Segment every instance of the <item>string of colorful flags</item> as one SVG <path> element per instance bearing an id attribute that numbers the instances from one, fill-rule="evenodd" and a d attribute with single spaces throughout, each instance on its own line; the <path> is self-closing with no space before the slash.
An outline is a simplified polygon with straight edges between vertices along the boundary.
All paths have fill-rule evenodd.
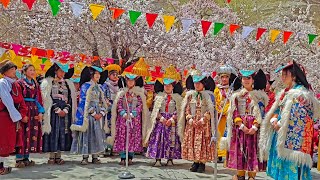
<path id="1" fill-rule="evenodd" d="M 250 26 L 241 26 L 237 24 L 230 24 L 229 27 L 230 35 L 233 35 L 236 31 L 242 27 L 242 32 L 241 36 L 243 40 L 247 38 L 255 29 L 256 31 L 256 41 L 258 41 L 269 29 L 259 27 L 257 28 Z M 110 11 L 112 11 L 112 18 L 117 19 L 122 16 L 126 12 L 128 12 L 129 18 L 132 25 L 134 26 L 137 21 L 142 14 L 141 11 L 127 10 L 119 8 L 109 8 Z M 227 26 L 225 23 L 217 22 L 213 22 L 204 20 L 200 20 L 202 29 L 203 36 L 205 37 L 212 26 L 213 26 L 212 36 L 216 36 L 220 33 L 223 28 Z M 271 43 L 275 43 L 276 39 L 280 36 L 281 32 L 283 35 L 283 44 L 287 43 L 294 33 L 295 32 L 289 31 L 285 31 L 274 29 L 269 30 L 269 38 Z M 78 18 L 81 16 L 84 11 L 86 4 L 78 2 L 69 2 L 74 16 Z M 89 9 L 90 9 L 93 20 L 96 20 L 106 7 L 106 6 L 99 4 L 89 4 Z M 174 24 L 177 18 L 175 16 L 167 15 L 162 15 L 163 21 L 165 26 L 166 32 L 169 32 Z M 52 10 L 53 16 L 57 16 L 60 9 L 61 4 L 65 0 L 47 0 Z M 183 26 L 183 33 L 187 33 L 192 25 L 198 22 L 196 19 L 188 18 L 180 18 Z M 145 13 L 146 21 L 150 29 L 152 28 L 159 14 L 155 13 Z M 317 34 L 307 34 L 308 38 L 308 44 L 312 44 L 316 40 L 318 36 Z M 23 0 L 23 2 L 27 4 L 28 8 L 31 10 L 36 0 Z M 7 8 L 9 4 L 10 0 L 1 0 L 4 7 Z M 228 4 L 232 0 L 227 0 Z M 320 42 L 318 44 L 320 47 Z"/>

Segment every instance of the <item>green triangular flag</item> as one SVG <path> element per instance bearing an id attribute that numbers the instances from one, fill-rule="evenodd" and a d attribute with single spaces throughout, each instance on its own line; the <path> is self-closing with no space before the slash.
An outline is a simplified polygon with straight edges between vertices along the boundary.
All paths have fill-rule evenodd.
<path id="1" fill-rule="evenodd" d="M 58 0 L 48 0 L 49 3 L 51 7 L 53 16 L 56 16 L 58 13 L 60 8 L 61 2 Z"/>
<path id="2" fill-rule="evenodd" d="M 42 58 L 42 64 L 44 64 L 47 60 L 47 58 Z"/>
<path id="3" fill-rule="evenodd" d="M 214 28 L 213 35 L 216 35 L 221 31 L 225 24 L 223 23 L 214 23 Z"/>
<path id="4" fill-rule="evenodd" d="M 142 13 L 137 11 L 131 11 L 130 9 L 129 13 L 130 19 L 131 24 L 134 25 L 139 17 L 140 17 Z"/>
<path id="5" fill-rule="evenodd" d="M 311 44 L 315 39 L 318 35 L 314 34 L 308 34 L 309 40 L 309 44 Z"/>

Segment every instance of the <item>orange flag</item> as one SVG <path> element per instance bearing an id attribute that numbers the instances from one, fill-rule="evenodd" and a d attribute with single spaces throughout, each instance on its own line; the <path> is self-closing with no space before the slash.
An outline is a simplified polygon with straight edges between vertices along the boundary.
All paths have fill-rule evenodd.
<path id="1" fill-rule="evenodd" d="M 236 24 L 231 24 L 229 28 L 231 36 L 232 35 L 233 35 L 236 30 L 240 28 L 240 26 Z"/>
<path id="2" fill-rule="evenodd" d="M 10 2 L 10 0 L 0 0 L 0 1 L 3 5 L 6 9 L 7 8 Z"/>
<path id="3" fill-rule="evenodd" d="M 124 9 L 116 8 L 110 8 L 111 11 L 113 11 L 113 17 L 111 18 L 115 19 L 119 18 L 125 11 Z"/>

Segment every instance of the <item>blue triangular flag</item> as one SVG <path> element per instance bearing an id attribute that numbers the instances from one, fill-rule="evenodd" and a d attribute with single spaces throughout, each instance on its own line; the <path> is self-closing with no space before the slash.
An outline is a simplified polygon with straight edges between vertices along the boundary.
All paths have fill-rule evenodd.
<path id="1" fill-rule="evenodd" d="M 243 28 L 242 35 L 242 39 L 246 39 L 255 28 L 248 26 L 244 26 Z"/>
<path id="2" fill-rule="evenodd" d="M 80 17 L 83 12 L 84 3 L 83 5 L 83 3 L 75 2 L 70 2 L 71 7 L 73 12 L 73 15 L 76 17 Z"/>
<path id="3" fill-rule="evenodd" d="M 190 27 L 195 21 L 196 20 L 188 18 L 184 18 L 181 20 L 183 27 L 183 32 L 184 34 L 187 33 Z"/>

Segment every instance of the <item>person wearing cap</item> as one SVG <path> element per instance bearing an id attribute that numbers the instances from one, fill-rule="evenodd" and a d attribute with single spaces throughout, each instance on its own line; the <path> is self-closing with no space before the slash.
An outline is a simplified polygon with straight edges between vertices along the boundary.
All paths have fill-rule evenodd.
<path id="1" fill-rule="evenodd" d="M 158 167 L 162 165 L 161 163 L 161 159 L 167 159 L 167 166 L 173 166 L 173 159 L 181 159 L 181 143 L 178 134 L 177 119 L 180 115 L 180 110 L 182 99 L 181 95 L 182 93 L 182 87 L 177 75 L 178 72 L 176 70 L 173 66 L 170 66 L 166 69 L 163 80 L 163 84 L 157 80 L 155 84 L 155 91 L 157 94 L 155 98 L 154 103 L 153 110 L 151 114 L 151 119 L 152 127 L 148 130 L 145 142 L 148 146 L 147 150 L 146 157 L 156 159 L 154 166 Z"/>
<path id="2" fill-rule="evenodd" d="M 218 133 L 219 133 L 218 137 L 226 137 L 226 118 L 227 114 L 230 104 L 229 100 L 227 96 L 229 93 L 229 86 L 231 82 L 230 81 L 231 75 L 232 73 L 236 73 L 234 69 L 230 66 L 225 65 L 218 67 L 217 73 L 219 77 L 220 82 L 217 86 L 214 91 L 216 110 L 218 113 L 218 117 L 222 116 L 218 125 Z M 223 162 L 222 158 L 226 156 L 226 150 L 220 150 L 218 145 L 218 162 Z"/>
<path id="3" fill-rule="evenodd" d="M 107 137 L 107 143 L 113 146 L 113 152 L 119 153 L 121 158 L 120 165 L 125 165 L 126 155 L 126 141 L 129 141 L 128 158 L 128 164 L 132 166 L 133 162 L 134 152 L 139 153 L 143 152 L 143 142 L 145 138 L 146 134 L 146 130 L 148 118 L 147 117 L 148 108 L 146 104 L 146 98 L 143 87 L 143 78 L 131 73 L 125 72 L 125 81 L 122 77 L 119 84 L 123 84 L 122 83 L 126 86 L 118 92 L 113 103 L 112 109 L 111 124 L 111 130 L 107 124 L 105 124 L 105 128 L 106 132 L 111 132 L 111 136 Z M 129 125 L 129 139 L 126 139 L 127 122 Z"/>
<path id="4" fill-rule="evenodd" d="M 39 84 L 34 80 L 35 75 L 35 67 L 31 64 L 25 64 L 22 68 L 22 76 L 17 82 L 18 86 L 17 87 L 18 91 L 24 98 L 25 103 L 28 107 L 28 113 L 27 111 L 28 118 L 28 122 L 19 124 L 21 125 L 17 135 L 22 141 L 21 146 L 17 147 L 16 162 L 16 168 L 23 168 L 29 166 L 34 166 L 35 162 L 29 159 L 29 153 L 42 153 L 42 123 L 43 115 L 45 112 L 43 106 L 41 93 Z"/>
<path id="5" fill-rule="evenodd" d="M 104 69 L 106 69 L 108 73 L 108 77 L 106 81 L 102 83 L 104 84 L 102 86 L 103 88 L 105 93 L 105 97 L 106 97 L 110 104 L 107 111 L 107 118 L 104 120 L 107 120 L 103 123 L 107 123 L 109 127 L 109 131 L 111 127 L 111 120 L 112 112 L 111 114 L 112 105 L 117 93 L 118 93 L 119 89 L 118 83 L 119 79 L 119 75 L 121 70 L 121 68 L 119 65 L 115 64 L 110 64 Z M 108 155 L 112 155 L 112 147 L 110 144 L 106 144 L 104 155 L 106 156 Z M 111 132 L 106 132 L 106 138 L 109 137 Z"/>
<path id="6" fill-rule="evenodd" d="M 281 71 L 281 81 L 285 84 L 286 88 L 279 93 L 273 105 L 267 114 L 261 130 L 260 139 L 260 144 L 264 147 L 260 153 L 263 156 L 264 160 L 268 160 L 267 167 L 267 175 L 278 180 L 308 180 L 312 179 L 311 171 L 312 165 L 312 143 L 314 123 L 313 119 L 318 119 L 320 116 L 319 103 L 310 90 L 309 91 L 310 86 L 307 80 L 303 67 L 294 61 L 292 61 L 287 64 L 282 66 L 276 70 L 276 73 Z"/>
<path id="7" fill-rule="evenodd" d="M 226 164 L 226 168 L 237 169 L 237 175 L 233 176 L 233 180 L 244 180 L 247 171 L 250 180 L 255 179 L 256 173 L 265 169 L 265 163 L 259 161 L 259 149 L 258 143 L 260 130 L 259 130 L 264 118 L 264 110 L 268 103 L 268 96 L 264 91 L 266 84 L 266 77 L 262 69 L 257 72 L 253 70 L 240 70 L 241 79 L 243 88 L 233 94 L 230 100 L 230 104 L 227 117 L 227 137 L 221 139 L 221 148 L 227 149 Z"/>
<path id="8" fill-rule="evenodd" d="M 214 125 L 216 120 L 215 109 L 214 96 L 213 91 L 215 87 L 215 83 L 211 76 L 202 75 L 200 71 L 197 70 L 193 72 L 193 74 L 189 75 L 186 81 L 186 88 L 189 90 L 183 100 L 181 107 L 181 115 L 178 122 L 178 133 L 179 137 L 182 142 L 182 159 L 193 161 L 190 171 L 194 172 L 205 173 L 205 166 L 206 162 L 214 160 L 214 143 L 211 143 L 211 139 L 213 135 Z"/>
<path id="9" fill-rule="evenodd" d="M 74 77 L 76 78 L 70 78 L 70 80 L 74 83 L 76 94 L 77 100 L 77 104 L 78 106 L 80 95 L 80 78 L 78 77 Z"/>
<path id="10" fill-rule="evenodd" d="M 99 154 L 103 152 L 105 148 L 104 142 L 105 138 L 105 133 L 103 127 L 103 120 L 107 113 L 108 104 L 105 98 L 103 89 L 99 82 L 100 79 L 106 79 L 106 77 L 101 76 L 103 71 L 102 67 L 94 66 L 84 68 L 81 74 L 81 78 L 80 82 L 81 86 L 79 103 L 76 114 L 75 122 L 71 125 L 71 129 L 74 133 L 74 136 L 71 148 L 71 153 L 76 154 L 82 154 L 83 158 L 80 165 L 88 165 L 89 161 L 89 155 L 92 155 L 92 164 L 100 164 L 101 162 L 98 158 Z M 104 72 L 103 76 L 107 76 Z"/>
<path id="11" fill-rule="evenodd" d="M 45 75 L 45 78 L 40 85 L 41 89 L 42 97 L 45 101 L 44 102 L 44 109 L 46 113 L 44 114 L 43 119 L 42 134 L 43 132 L 43 152 L 47 152 L 50 153 L 49 156 L 48 164 L 56 164 L 60 165 L 64 164 L 64 160 L 61 157 L 61 151 L 70 151 L 72 140 L 72 133 L 70 129 L 71 124 L 75 117 L 75 113 L 77 105 L 76 93 L 75 88 L 73 82 L 69 79 L 73 76 L 74 70 L 73 68 L 69 69 L 69 64 L 62 64 L 59 62 L 55 62 L 48 70 Z"/>
<path id="12" fill-rule="evenodd" d="M 27 107 L 25 104 L 22 94 L 18 92 L 17 88 L 16 77 L 16 72 L 17 66 L 8 60 L 3 60 L 5 61 L 0 62 L 0 74 L 4 75 L 0 80 L 0 87 L 1 91 L 0 96 L 0 125 L 1 123 L 0 130 L 1 135 L 0 138 L 0 175 L 4 175 L 10 173 L 12 169 L 11 167 L 5 167 L 4 164 L 5 159 L 12 153 L 14 152 L 16 145 L 21 145 L 21 141 L 17 141 L 16 130 L 19 130 L 20 122 L 27 123 L 28 121 L 27 111 L 28 111 Z"/>

